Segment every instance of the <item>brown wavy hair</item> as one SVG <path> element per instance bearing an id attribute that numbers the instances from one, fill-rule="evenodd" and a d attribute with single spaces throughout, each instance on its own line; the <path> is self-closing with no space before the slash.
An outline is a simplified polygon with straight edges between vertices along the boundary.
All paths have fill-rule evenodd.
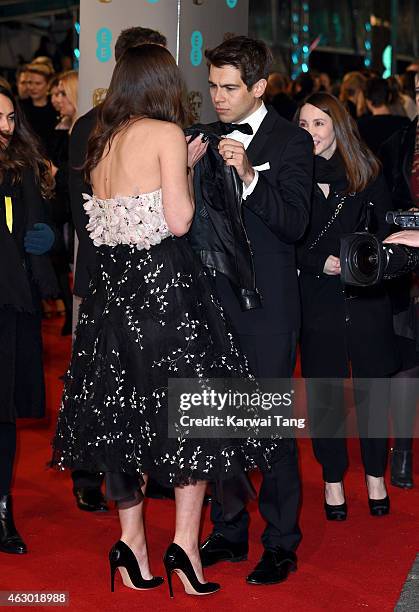
<path id="1" fill-rule="evenodd" d="M 183 81 L 175 60 L 168 50 L 156 44 L 144 44 L 126 50 L 116 64 L 105 100 L 99 108 L 96 126 L 88 141 L 86 161 L 83 167 L 86 181 L 90 184 L 90 174 L 100 161 L 106 148 L 108 154 L 114 137 L 134 119 L 151 118 L 175 123 L 183 127 L 186 119 Z"/>
<path id="2" fill-rule="evenodd" d="M 366 188 L 368 184 L 377 178 L 381 169 L 380 163 L 361 139 L 356 123 L 341 102 L 334 96 L 325 92 L 317 92 L 307 97 L 297 112 L 294 119 L 298 124 L 301 109 L 304 104 L 311 104 L 327 114 L 332 120 L 336 138 L 336 145 L 344 164 L 348 183 L 346 193 L 360 192 Z"/>
<path id="3" fill-rule="evenodd" d="M 42 153 L 42 146 L 36 135 L 33 133 L 27 123 L 18 103 L 9 89 L 0 85 L 0 94 L 8 98 L 13 104 L 15 119 L 15 126 L 14 131 L 6 148 L 0 147 L 0 180 L 2 183 L 7 173 L 11 178 L 12 184 L 19 184 L 22 179 L 22 173 L 25 168 L 30 168 L 34 171 L 35 179 L 39 185 L 42 197 L 48 199 L 52 197 L 54 188 L 54 180 L 51 173 L 51 168 L 49 163 Z"/>

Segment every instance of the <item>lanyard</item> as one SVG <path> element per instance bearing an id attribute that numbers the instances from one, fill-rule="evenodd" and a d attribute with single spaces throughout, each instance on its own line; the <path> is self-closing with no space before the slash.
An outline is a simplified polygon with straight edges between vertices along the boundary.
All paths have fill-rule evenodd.
<path id="1" fill-rule="evenodd" d="M 4 199 L 5 203 L 6 219 L 6 223 L 10 233 L 12 233 L 13 227 L 13 215 L 12 198 L 9 196 L 5 196 Z"/>

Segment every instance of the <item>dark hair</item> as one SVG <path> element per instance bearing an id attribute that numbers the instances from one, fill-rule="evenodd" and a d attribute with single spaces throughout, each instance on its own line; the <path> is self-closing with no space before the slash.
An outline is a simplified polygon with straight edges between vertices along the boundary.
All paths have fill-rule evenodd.
<path id="1" fill-rule="evenodd" d="M 362 192 L 370 182 L 376 179 L 380 172 L 380 164 L 365 144 L 361 141 L 356 123 L 347 111 L 344 105 L 334 96 L 325 92 L 316 92 L 305 99 L 295 115 L 294 121 L 299 122 L 301 108 L 306 104 L 311 104 L 331 117 L 336 137 L 336 145 L 344 164 L 348 183 L 346 192 Z"/>
<path id="2" fill-rule="evenodd" d="M 166 37 L 157 31 L 149 28 L 137 27 L 132 27 L 122 31 L 118 37 L 115 46 L 115 59 L 117 62 L 127 49 L 143 44 L 156 44 L 165 47 L 167 46 L 167 41 Z"/>
<path id="3" fill-rule="evenodd" d="M 15 75 L 16 82 L 18 80 L 21 74 L 27 72 L 27 64 L 21 64 L 17 67 Z"/>
<path id="4" fill-rule="evenodd" d="M 409 70 L 404 73 L 400 77 L 402 92 L 410 97 L 415 101 L 415 92 L 416 88 L 415 81 L 418 72 Z"/>
<path id="5" fill-rule="evenodd" d="M 174 58 L 166 48 L 155 44 L 144 44 L 137 47 L 129 48 L 116 64 L 105 100 L 99 108 L 97 124 L 89 139 L 86 160 L 84 165 L 85 179 L 90 182 L 90 174 L 100 161 L 106 146 L 110 149 L 113 139 L 132 119 L 151 118 L 175 123 L 183 127 L 186 117 L 184 105 L 184 87 L 180 72 Z"/>
<path id="6" fill-rule="evenodd" d="M 271 52 L 267 46 L 263 41 L 253 39 L 243 36 L 236 36 L 226 40 L 214 49 L 205 51 L 205 56 L 209 67 L 212 65 L 220 68 L 227 65 L 230 65 L 240 70 L 241 78 L 246 85 L 249 91 L 253 85 L 261 79 L 268 79 L 269 73 L 273 58 Z"/>
<path id="7" fill-rule="evenodd" d="M 50 198 L 53 192 L 54 182 L 49 164 L 42 154 L 42 147 L 37 137 L 31 130 L 27 123 L 18 103 L 14 97 L 10 89 L 0 86 L 0 94 L 6 97 L 12 102 L 15 116 L 15 129 L 6 148 L 0 147 L 0 181 L 3 182 L 6 174 L 10 175 L 12 184 L 17 184 L 21 182 L 22 178 L 22 171 L 26 168 L 32 168 L 36 181 L 39 185 L 43 198 Z"/>
<path id="8" fill-rule="evenodd" d="M 49 81 L 48 93 L 51 94 L 52 89 L 55 87 L 57 87 L 61 78 L 61 73 L 57 74 Z"/>
<path id="9" fill-rule="evenodd" d="M 390 94 L 390 88 L 388 83 L 385 79 L 379 78 L 370 78 L 367 82 L 365 96 L 368 101 L 375 107 L 378 107 L 389 104 Z"/>
<path id="10" fill-rule="evenodd" d="M 313 77 L 313 73 L 300 73 L 297 77 L 292 83 L 292 96 L 298 101 L 303 99 L 309 95 L 313 92 L 315 86 L 315 82 Z M 298 87 L 300 88 L 298 91 Z"/>

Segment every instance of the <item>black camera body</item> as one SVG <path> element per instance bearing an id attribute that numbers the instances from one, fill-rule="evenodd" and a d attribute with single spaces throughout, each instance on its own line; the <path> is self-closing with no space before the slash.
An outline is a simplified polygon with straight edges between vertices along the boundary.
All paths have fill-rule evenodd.
<path id="1" fill-rule="evenodd" d="M 344 284 L 367 287 L 377 284 L 384 280 L 389 280 L 419 269 L 419 248 L 393 244 L 383 244 L 373 235 L 366 232 L 359 232 L 345 236 L 341 240 L 340 258 L 341 266 L 341 279 Z M 419 212 L 405 211 L 389 211 L 386 215 L 386 222 L 392 225 L 397 225 L 406 230 L 419 230 Z"/>
<path id="2" fill-rule="evenodd" d="M 399 210 L 397 211 L 388 211 L 386 214 L 386 222 L 391 225 L 392 224 L 397 225 L 406 230 L 419 230 L 419 211 L 403 211 Z"/>

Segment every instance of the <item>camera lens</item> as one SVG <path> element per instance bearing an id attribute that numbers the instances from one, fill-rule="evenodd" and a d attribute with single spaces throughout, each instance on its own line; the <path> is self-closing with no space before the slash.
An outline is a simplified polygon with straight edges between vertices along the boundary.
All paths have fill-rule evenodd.
<path id="1" fill-rule="evenodd" d="M 350 245 L 346 259 L 350 274 L 357 284 L 370 284 L 376 278 L 379 264 L 379 260 L 376 241 L 369 235 L 363 234 L 357 236 Z"/>
<path id="2" fill-rule="evenodd" d="M 368 277 L 376 272 L 377 266 L 378 261 L 377 252 L 373 245 L 366 243 L 360 244 L 358 249 L 354 256 L 354 262 L 360 273 Z"/>

